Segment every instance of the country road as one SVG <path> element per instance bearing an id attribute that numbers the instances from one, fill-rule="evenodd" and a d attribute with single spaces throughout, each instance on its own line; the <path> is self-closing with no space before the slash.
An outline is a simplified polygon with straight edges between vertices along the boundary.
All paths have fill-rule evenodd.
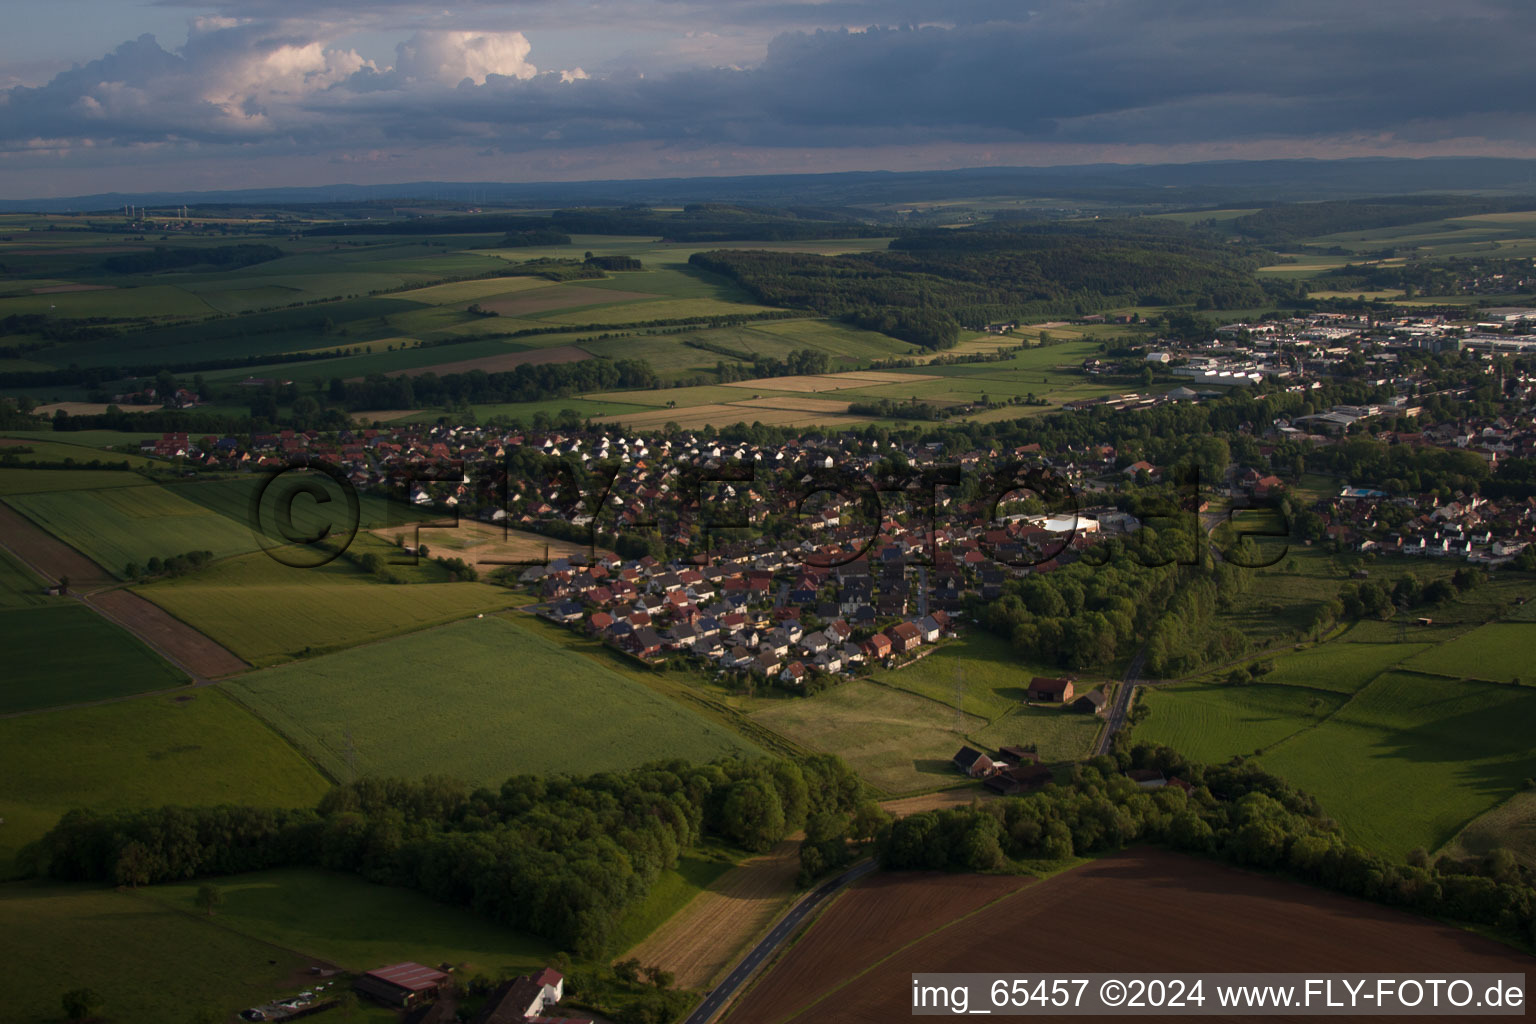
<path id="1" fill-rule="evenodd" d="M 711 990 L 700 1005 L 685 1019 L 684 1024 L 708 1024 L 725 1006 L 754 973 L 803 922 L 809 913 L 840 889 L 874 870 L 876 866 L 875 860 L 867 860 L 823 884 L 801 898 L 768 934 L 756 944 L 718 986 Z"/>
<path id="2" fill-rule="evenodd" d="M 1144 645 L 1130 661 L 1113 703 L 1106 714 L 1106 723 L 1100 734 L 1094 749 L 1094 756 L 1109 753 L 1115 734 L 1126 724 L 1131 698 L 1138 681 L 1146 656 L 1146 649 Z"/>

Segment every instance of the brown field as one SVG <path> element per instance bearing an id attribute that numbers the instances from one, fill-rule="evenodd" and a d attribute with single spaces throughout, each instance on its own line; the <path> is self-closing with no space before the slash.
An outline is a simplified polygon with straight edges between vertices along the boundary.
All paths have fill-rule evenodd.
<path id="1" fill-rule="evenodd" d="M 727 1024 L 806 1024 L 825 1021 L 877 1024 L 910 1017 L 910 978 L 917 972 L 1197 972 L 1375 972 L 1401 974 L 1432 972 L 1529 972 L 1533 959 L 1517 950 L 1451 926 L 1296 883 L 1166 851 L 1142 849 L 1103 858 L 1000 898 L 953 928 L 955 913 L 932 919 L 934 930 L 916 942 L 889 941 L 866 949 L 873 905 L 867 901 L 839 899 L 823 913 L 804 939 L 780 959 L 725 1020 Z M 933 875 L 896 876 L 885 891 L 885 902 L 927 901 Z M 778 996 L 765 1014 L 755 1002 L 775 996 L 775 989 L 800 993 L 786 1010 Z"/>
<path id="2" fill-rule="evenodd" d="M 497 563 L 543 564 L 547 558 L 557 558 L 575 554 L 592 555 L 590 546 L 471 520 L 461 520 L 455 528 L 450 521 L 442 522 L 446 529 L 426 528 L 430 525 L 423 522 L 419 537 L 434 555 L 450 555 L 459 557 L 488 571 L 502 567 Z M 417 524 L 405 525 L 372 531 L 377 536 L 392 544 L 398 536 L 404 536 L 406 544 L 417 543 Z M 599 554 L 611 554 L 600 549 Z"/>
<path id="3" fill-rule="evenodd" d="M 197 679 L 215 679 L 244 671 L 250 666 L 227 649 L 157 606 L 129 591 L 120 589 L 101 592 L 87 597 L 84 601 L 105 617 L 128 630 Z"/>
<path id="4" fill-rule="evenodd" d="M 685 429 L 695 429 L 708 425 L 760 422 L 770 426 L 853 425 L 868 422 L 863 418 L 831 413 L 808 412 L 790 408 L 767 407 L 749 403 L 704 404 L 673 409 L 656 409 L 639 412 L 623 413 L 593 418 L 594 423 L 620 423 L 639 429 L 658 427 L 672 421 Z"/>
<path id="5" fill-rule="evenodd" d="M 553 285 L 546 288 L 538 288 L 512 296 L 481 301 L 482 308 L 493 311 L 503 316 L 515 317 L 568 308 L 604 304 L 611 304 L 661 298 L 655 294 L 576 286 Z"/>
<path id="6" fill-rule="evenodd" d="M 895 799 L 882 802 L 880 807 L 896 817 L 903 817 L 922 812 L 970 806 L 972 802 L 996 799 L 1000 796 L 993 791 L 973 784 L 920 795 Z"/>
<path id="7" fill-rule="evenodd" d="M 68 575 L 72 591 L 84 591 L 96 587 L 115 584 L 116 580 L 93 561 L 39 527 L 10 507 L 0 503 L 0 535 L 6 547 L 50 582 Z"/>
<path id="8" fill-rule="evenodd" d="M 825 413 L 847 413 L 851 402 L 792 396 L 770 396 L 729 403 L 734 406 Z"/>
<path id="9" fill-rule="evenodd" d="M 116 586 L 116 581 L 94 561 L 50 535 L 11 508 L 0 503 L 0 534 L 6 547 L 51 583 L 68 575 L 72 592 L 100 614 L 124 628 L 197 679 L 217 678 L 245 670 L 249 665 L 197 630 L 127 590 L 99 590 L 105 586 Z"/>
<path id="10" fill-rule="evenodd" d="M 846 373 L 788 376 L 725 382 L 724 386 L 764 391 L 811 393 L 868 387 L 883 384 L 926 381 L 940 379 L 934 375 L 877 371 L 851 371 Z"/>
<path id="11" fill-rule="evenodd" d="M 416 376 L 431 372 L 440 375 L 464 373 L 480 369 L 488 373 L 504 372 L 525 364 L 570 363 L 592 358 L 590 354 L 575 346 L 567 345 L 521 351 L 513 351 L 502 354 L 387 372 L 386 377 Z M 356 381 L 362 378 L 351 378 Z"/>
<path id="12" fill-rule="evenodd" d="M 795 892 L 794 881 L 799 869 L 798 838 L 783 841 L 767 854 L 746 860 L 723 874 L 625 956 L 638 958 L 643 965 L 659 965 L 674 973 L 678 987 L 703 988 L 735 961 L 737 954 L 769 927 Z"/>
<path id="13" fill-rule="evenodd" d="M 73 402 L 60 402 L 37 406 L 34 410 L 34 414 L 52 416 L 56 411 L 62 409 L 68 416 L 99 415 L 106 413 L 111 406 L 107 403 Z M 159 409 L 159 406 L 123 405 L 119 407 L 125 411 L 131 411 L 145 409 Z"/>
<path id="14" fill-rule="evenodd" d="M 115 286 L 95 284 L 69 283 L 44 287 L 32 288 L 32 294 L 52 294 L 101 290 L 112 290 Z"/>
<path id="15" fill-rule="evenodd" d="M 364 422 L 371 422 L 376 421 L 385 422 L 411 415 L 420 410 L 402 409 L 396 410 L 368 410 L 351 413 L 353 419 Z"/>
<path id="16" fill-rule="evenodd" d="M 768 1024 L 790 1018 L 826 986 L 823 964 L 836 961 L 850 971 L 877 961 L 894 951 L 1035 882 L 1026 876 L 898 872 L 874 874 L 838 896 L 804 936 L 741 997 L 727 1019 L 733 1024 Z M 819 1020 L 841 1019 L 822 1015 Z"/>

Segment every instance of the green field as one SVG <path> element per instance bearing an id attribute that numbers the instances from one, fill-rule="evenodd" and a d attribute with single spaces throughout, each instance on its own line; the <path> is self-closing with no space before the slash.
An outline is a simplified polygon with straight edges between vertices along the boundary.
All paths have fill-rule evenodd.
<path id="1" fill-rule="evenodd" d="M 751 719 L 811 749 L 838 754 L 868 782 L 891 795 L 944 787 L 964 780 L 950 761 L 969 736 L 987 726 L 987 720 L 915 695 L 861 679 L 843 683 L 810 699 L 787 701 L 752 714 Z"/>
<path id="2" fill-rule="evenodd" d="M 729 754 L 756 753 L 756 749 L 733 733 L 591 660 L 574 658 L 560 645 L 499 617 L 468 620 L 296 664 L 240 676 L 223 684 L 338 778 L 372 773 L 413 778 L 435 772 L 479 784 L 496 784 L 517 773 L 581 773 L 633 766 L 656 758 L 679 757 L 702 761 Z"/>
<path id="3" fill-rule="evenodd" d="M 468 977 L 481 972 L 492 978 L 542 967 L 555 951 L 541 940 L 492 923 L 465 910 L 442 905 L 413 890 L 373 884 L 354 875 L 309 868 L 291 868 L 228 876 L 217 880 L 226 900 L 214 918 L 220 926 L 261 942 L 296 950 L 303 954 L 355 972 L 403 961 L 453 964 Z M 144 891 L 147 897 L 172 909 L 193 915 L 200 914 L 195 901 L 199 881 L 154 886 Z"/>
<path id="4" fill-rule="evenodd" d="M 1429 647 L 1425 643 L 1400 643 L 1344 642 L 1335 641 L 1272 658 L 1273 670 L 1257 678 L 1266 685 L 1280 684 L 1349 694 L 1356 692 L 1389 667 Z"/>
<path id="5" fill-rule="evenodd" d="M 49 598 L 45 593 L 45 584 L 26 567 L 16 560 L 5 549 L 0 549 L 0 612 L 16 609 L 47 606 L 57 603 L 56 598 Z"/>
<path id="6" fill-rule="evenodd" d="M 957 639 L 944 641 L 941 647 L 917 661 L 899 669 L 877 669 L 871 677 L 886 685 L 907 690 L 989 720 L 997 718 L 1022 705 L 1030 679 L 1037 675 L 1060 675 L 1060 670 L 1023 662 L 1005 639 L 978 628 Z M 1086 684 L 1080 684 L 1078 690 L 1086 689 Z"/>
<path id="7" fill-rule="evenodd" d="M 508 607 L 520 599 L 508 589 L 480 583 L 419 583 L 390 585 L 364 574 L 339 559 L 319 568 L 293 568 L 258 553 L 227 560 L 195 574 L 138 588 L 138 593 L 222 644 L 252 664 L 262 666 L 373 641 L 480 613 Z M 389 556 L 393 549 L 370 537 L 359 546 Z M 396 568 L 404 576 L 442 572 L 430 564 L 420 569 Z"/>
<path id="8" fill-rule="evenodd" d="M 201 1009 L 213 1010 L 222 1021 L 240 1009 L 299 992 L 312 982 L 302 978 L 311 961 L 297 953 L 244 936 L 220 923 L 173 910 L 140 893 L 68 885 L 0 884 L 0 933 L 5 935 L 6 955 L 0 959 L 0 984 L 6 992 L 3 1019 L 31 1024 L 64 1021 L 60 996 L 66 991 L 87 986 L 103 996 L 100 1020 L 120 1024 L 181 1024 Z"/>
<path id="9" fill-rule="evenodd" d="M 1414 657 L 1404 663 L 1404 668 L 1460 678 L 1470 678 L 1504 682 L 1519 679 L 1536 683 L 1536 623 L 1522 622 L 1499 622 L 1482 626 Z"/>
<path id="10" fill-rule="evenodd" d="M 81 604 L 68 598 L 56 598 L 54 607 L 0 610 L 0 663 L 6 666 L 0 685 L 0 714 L 118 697 L 177 686 L 187 681 L 185 674 L 168 664 L 132 635 Z"/>
<path id="11" fill-rule="evenodd" d="M 200 688 L 173 696 L 154 696 L 97 706 L 0 719 L 0 819 L 0 876 L 8 875 L 16 852 L 51 828 L 61 813 L 76 807 L 110 810 L 180 804 L 246 803 L 261 806 L 298 807 L 313 805 L 330 785 L 302 756 L 214 688 Z"/>
<path id="12" fill-rule="evenodd" d="M 1013 745 L 1028 747 L 1033 746 L 1042 760 L 1048 763 L 1080 760 L 1089 756 L 1103 725 L 1103 719 L 1095 715 L 1077 711 L 1065 706 L 1051 707 L 1029 707 L 1019 706 L 987 727 L 972 735 L 972 739 L 985 748 L 992 749 Z"/>
<path id="13" fill-rule="evenodd" d="M 163 558 L 194 550 L 210 550 L 217 558 L 254 550 L 258 546 L 250 528 L 184 498 L 165 486 L 143 486 L 14 495 L 6 499 L 13 507 L 120 578 L 127 578 L 123 567 L 131 561 L 143 565 L 151 557 Z"/>
<path id="14" fill-rule="evenodd" d="M 645 898 L 627 910 L 616 927 L 612 942 L 612 949 L 621 955 L 644 939 L 735 864 L 734 857 L 719 849 L 711 848 L 682 853 L 677 867 L 663 871 Z"/>
<path id="15" fill-rule="evenodd" d="M 130 468 L 136 469 L 157 465 L 155 461 L 139 455 L 121 453 L 85 444 L 66 443 L 62 438 L 71 437 L 67 432 L 57 435 L 62 440 L 47 440 L 31 441 L 24 445 L 14 447 L 7 445 L 0 446 L 0 458 L 14 458 L 23 464 L 37 462 L 64 462 L 70 459 L 77 463 L 86 464 L 96 460 L 109 464 L 127 463 Z"/>
<path id="16" fill-rule="evenodd" d="M 1403 672 L 1386 672 L 1364 688 L 1328 720 L 1272 747 L 1260 760 L 1263 766 L 1317 797 L 1327 813 L 1338 820 L 1348 838 L 1398 857 L 1417 847 L 1435 850 L 1474 818 L 1507 798 L 1536 772 L 1536 754 L 1532 753 L 1530 723 L 1536 720 L 1536 689 L 1461 681 Z"/>
<path id="17" fill-rule="evenodd" d="M 1475 819 L 1438 852 L 1460 859 L 1482 857 L 1495 848 L 1509 849 L 1525 867 L 1536 870 L 1536 789 L 1524 789 Z"/>
<path id="18" fill-rule="evenodd" d="M 1137 699 L 1150 710 L 1149 717 L 1134 728 L 1134 740 L 1169 746 L 1198 762 L 1221 763 L 1236 755 L 1247 756 L 1315 724 L 1342 706 L 1346 698 L 1341 694 L 1289 685 L 1271 685 L 1267 682 L 1242 686 L 1190 683 L 1144 688 Z"/>
<path id="19" fill-rule="evenodd" d="M 110 488 L 152 486 L 152 482 L 138 473 L 107 470 L 53 470 L 0 467 L 0 494 L 5 496 L 72 491 L 85 491 Z"/>

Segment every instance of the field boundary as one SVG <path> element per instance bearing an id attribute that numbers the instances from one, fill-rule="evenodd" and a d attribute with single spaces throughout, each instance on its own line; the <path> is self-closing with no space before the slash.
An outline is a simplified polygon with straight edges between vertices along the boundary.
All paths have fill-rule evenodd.
<path id="1" fill-rule="evenodd" d="M 845 977 L 838 985 L 825 991 L 814 1000 L 799 1007 L 788 1017 L 783 1019 L 784 1024 L 811 1011 L 847 986 L 911 947 L 934 937 L 1005 901 L 1012 899 L 1025 892 L 1033 890 L 1040 880 L 1037 876 L 1025 875 L 1026 881 L 1013 891 L 1002 895 L 915 938 L 866 965 L 860 970 Z M 784 947 L 760 969 L 752 986 L 737 994 L 736 998 L 746 995 L 757 982 L 768 975 L 767 968 L 775 964 L 783 954 L 791 949 L 793 945 Z M 809 925 L 800 931 L 801 937 L 809 932 Z M 848 891 L 852 886 L 843 890 Z"/>
<path id="2" fill-rule="evenodd" d="M 312 757 L 288 735 L 281 729 L 262 715 L 228 688 L 217 683 L 209 683 L 214 687 L 226 698 L 242 711 L 248 714 L 295 752 L 327 782 L 333 786 L 342 785 L 341 781 L 333 776 L 327 769 Z"/>

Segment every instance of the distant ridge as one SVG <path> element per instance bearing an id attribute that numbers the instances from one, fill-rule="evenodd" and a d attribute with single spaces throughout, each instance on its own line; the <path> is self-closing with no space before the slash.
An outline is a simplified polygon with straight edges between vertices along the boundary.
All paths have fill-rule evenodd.
<path id="1" fill-rule="evenodd" d="M 476 204 L 547 204 L 730 201 L 811 204 L 898 203 L 945 196 L 957 198 L 990 196 L 1049 197 L 1198 205 L 1395 194 L 1429 191 L 1464 191 L 1536 194 L 1536 160 L 1467 157 L 1236 161 L 1146 165 L 1094 164 L 1046 167 L 995 167 L 940 171 L 887 172 L 883 171 L 560 182 L 417 182 L 375 185 L 344 184 L 209 191 L 115 192 L 77 197 L 0 199 L 0 212 L 112 212 L 127 204 L 144 207 L 225 204 L 304 205 L 398 200 L 443 201 Z"/>

